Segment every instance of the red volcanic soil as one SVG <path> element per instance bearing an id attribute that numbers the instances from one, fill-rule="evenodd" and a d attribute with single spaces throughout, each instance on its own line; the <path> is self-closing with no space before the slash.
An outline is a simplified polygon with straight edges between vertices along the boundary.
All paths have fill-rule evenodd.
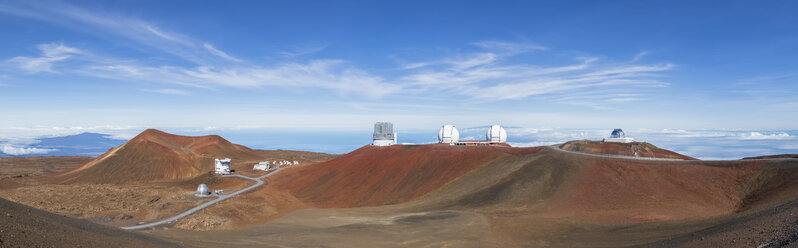
<path id="1" fill-rule="evenodd" d="M 0 198 L 0 247 L 149 247 L 181 247 L 156 238 L 111 227 L 108 227 L 82 220 L 75 219 L 57 215 L 6 200 Z"/>
<path id="2" fill-rule="evenodd" d="M 614 155 L 618 155 L 640 157 L 665 158 L 695 160 L 694 158 L 673 152 L 665 149 L 659 148 L 649 143 L 645 142 L 618 143 L 614 142 L 593 141 L 587 140 L 579 140 L 577 141 L 571 141 L 564 144 L 560 145 L 561 149 L 572 151 Z"/>
<path id="3" fill-rule="evenodd" d="M 516 148 L 491 146 L 473 147 L 442 145 L 430 145 L 410 146 L 400 145 L 381 147 L 368 145 L 330 161 L 312 166 L 298 168 L 275 175 L 271 180 L 275 187 L 289 192 L 298 198 L 319 208 L 340 208 L 384 205 L 405 202 L 426 194 L 439 188 L 469 172 L 497 159 L 515 154 L 535 153 L 542 148 Z"/>
<path id="4" fill-rule="evenodd" d="M 657 161 L 611 158 L 575 154 L 549 149 L 527 156 L 530 161 L 510 167 L 499 163 L 480 169 L 436 193 L 443 197 L 453 195 L 446 189 L 450 187 L 470 193 L 459 197 L 450 206 L 502 211 L 528 211 L 547 218 L 575 217 L 581 220 L 624 222 L 645 222 L 663 220 L 699 219 L 728 214 L 774 204 L 798 196 L 798 160 L 702 161 L 696 160 L 674 161 Z M 468 190 L 469 185 L 478 185 L 480 179 L 492 181 L 474 190 Z"/>
<path id="5" fill-rule="evenodd" d="M 217 135 L 201 136 L 196 137 L 175 135 L 152 129 L 148 129 L 124 144 L 112 149 L 79 168 L 55 177 L 55 181 L 62 183 L 85 182 L 94 183 L 170 182 L 183 181 L 192 179 L 214 170 L 214 158 L 232 158 L 231 167 L 238 170 L 245 170 L 259 161 L 274 158 L 275 154 L 285 155 L 289 157 L 276 157 L 287 159 L 305 156 L 309 156 L 313 159 L 328 160 L 323 158 L 325 154 L 306 152 L 254 150 L 240 145 L 234 144 Z M 295 159 L 304 162 L 309 160 Z"/>
<path id="6" fill-rule="evenodd" d="M 798 158 L 798 154 L 782 154 L 778 155 L 768 155 L 764 156 L 748 157 L 742 158 L 745 159 L 769 159 L 788 158 Z"/>

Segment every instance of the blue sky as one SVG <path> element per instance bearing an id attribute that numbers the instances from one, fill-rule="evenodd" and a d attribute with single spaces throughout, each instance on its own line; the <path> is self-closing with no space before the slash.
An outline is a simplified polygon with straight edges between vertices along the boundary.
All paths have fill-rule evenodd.
<path id="1" fill-rule="evenodd" d="M 794 130 L 798 117 L 798 4 L 788 1 L 680 1 L 511 1 L 486 3 L 459 1 L 349 1 L 345 2 L 261 1 L 81 1 L 0 1 L 0 117 L 0 136 L 5 140 L 30 140 L 30 136 L 93 131 L 126 137 L 147 127 L 178 131 L 255 130 L 259 133 L 369 132 L 375 121 L 392 121 L 400 131 L 425 132 L 448 122 L 461 127 L 477 127 L 498 123 L 511 127 L 569 129 L 706 130 L 767 130 L 779 135 L 779 130 Z"/>

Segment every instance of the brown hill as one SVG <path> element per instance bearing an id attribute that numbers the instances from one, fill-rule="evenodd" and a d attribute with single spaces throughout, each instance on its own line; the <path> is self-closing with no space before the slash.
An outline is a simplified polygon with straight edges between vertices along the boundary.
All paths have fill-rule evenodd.
<path id="1" fill-rule="evenodd" d="M 575 141 L 570 141 L 564 144 L 560 145 L 560 148 L 566 150 L 570 151 L 594 153 L 601 154 L 618 155 L 640 157 L 665 158 L 679 159 L 696 160 L 694 158 L 671 151 L 657 147 L 647 142 L 641 142 L 621 143 L 597 141 L 583 140 L 579 140 Z"/>
<path id="2" fill-rule="evenodd" d="M 514 154 L 530 153 L 535 152 L 541 148 L 518 148 L 487 146 L 478 147 L 436 145 L 407 146 L 401 145 L 382 147 L 368 145 L 330 161 L 312 166 L 299 168 L 276 175 L 272 180 L 276 188 L 288 191 L 297 197 L 318 207 L 329 208 L 372 206 L 401 203 L 429 193 L 471 171 L 497 159 Z"/>
<path id="3" fill-rule="evenodd" d="M 781 154 L 777 155 L 768 155 L 762 156 L 748 157 L 742 158 L 745 159 L 768 159 L 787 158 L 798 158 L 798 154 Z"/>
<path id="4" fill-rule="evenodd" d="M 246 170 L 259 161 L 271 159 L 289 159 L 312 163 L 327 160 L 333 156 L 319 153 L 287 151 L 271 151 L 255 150 L 229 142 L 218 135 L 200 136 L 195 137 L 175 135 L 152 129 L 148 129 L 124 144 L 114 148 L 77 169 L 56 177 L 57 180 L 63 183 L 81 182 L 102 183 L 162 182 L 173 182 L 189 180 L 208 173 L 214 170 L 214 158 L 232 158 L 231 168 L 239 170 Z"/>
<path id="5" fill-rule="evenodd" d="M 572 153 L 551 148 L 461 147 L 440 145 L 377 147 L 367 146 L 328 162 L 281 172 L 273 177 L 270 190 L 289 193 L 314 208 L 295 211 L 270 222 L 242 230 L 216 233 L 217 238 L 236 243 L 246 243 L 268 240 L 277 246 L 305 246 L 322 242 L 333 247 L 418 246 L 543 247 L 617 247 L 642 245 L 682 235 L 729 222 L 741 214 L 755 213 L 776 205 L 798 199 L 798 159 L 711 161 L 690 160 L 676 161 L 641 160 Z M 192 240 L 198 237 L 174 232 L 178 240 Z"/>
<path id="6" fill-rule="evenodd" d="M 6 200 L 0 198 L 0 247 L 180 247 L 179 245 L 173 244 L 160 239 L 111 227 L 108 227 L 82 220 L 75 219 L 57 215 Z"/>

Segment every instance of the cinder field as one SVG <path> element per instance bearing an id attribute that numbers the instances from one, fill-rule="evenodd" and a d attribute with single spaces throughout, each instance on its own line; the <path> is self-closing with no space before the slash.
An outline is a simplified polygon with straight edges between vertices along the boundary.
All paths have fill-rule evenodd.
<path id="1" fill-rule="evenodd" d="M 161 242 L 192 247 L 617 247 L 635 246 L 666 247 L 773 247 L 796 244 L 798 223 L 798 158 L 751 159 L 728 161 L 700 161 L 643 143 L 609 145 L 581 141 L 569 142 L 558 149 L 551 147 L 516 148 L 495 146 L 465 147 L 442 145 L 399 145 L 383 147 L 367 146 L 341 156 L 306 152 L 254 150 L 227 142 L 219 136 L 185 137 L 149 130 L 129 142 L 97 158 L 14 159 L 15 163 L 30 167 L 29 176 L 19 177 L 10 176 L 0 180 L 0 197 L 68 217 L 69 221 L 98 223 L 110 230 Z M 285 169 L 266 179 L 265 185 L 212 206 L 171 224 L 137 232 L 122 231 L 114 227 L 164 219 L 208 200 L 191 196 L 198 183 L 207 183 L 211 189 L 235 190 L 251 185 L 251 181 L 233 178 L 222 178 L 211 174 L 213 157 L 231 157 L 237 173 L 256 176 L 265 173 L 250 170 L 257 161 L 283 158 L 302 161 L 302 165 Z M 664 161 L 594 156 L 569 151 L 624 155 L 637 154 L 642 157 L 680 158 L 685 160 Z M 51 161 L 62 161 L 58 170 L 43 171 Z M 2 170 L 22 171 L 21 166 L 6 166 Z M 146 168 L 146 175 L 135 175 L 138 168 Z M 15 174 L 9 171 L 0 171 L 0 175 Z M 114 173 L 134 173 L 125 177 Z"/>

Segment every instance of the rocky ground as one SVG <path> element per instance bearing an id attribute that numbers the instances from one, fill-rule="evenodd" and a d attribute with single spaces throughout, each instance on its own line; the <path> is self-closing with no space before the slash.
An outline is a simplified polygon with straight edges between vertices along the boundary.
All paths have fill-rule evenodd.
<path id="1" fill-rule="evenodd" d="M 181 247 L 175 244 L 142 234 L 96 224 L 85 221 L 50 213 L 5 200 L 0 199 L 0 247 L 147 247 Z"/>

